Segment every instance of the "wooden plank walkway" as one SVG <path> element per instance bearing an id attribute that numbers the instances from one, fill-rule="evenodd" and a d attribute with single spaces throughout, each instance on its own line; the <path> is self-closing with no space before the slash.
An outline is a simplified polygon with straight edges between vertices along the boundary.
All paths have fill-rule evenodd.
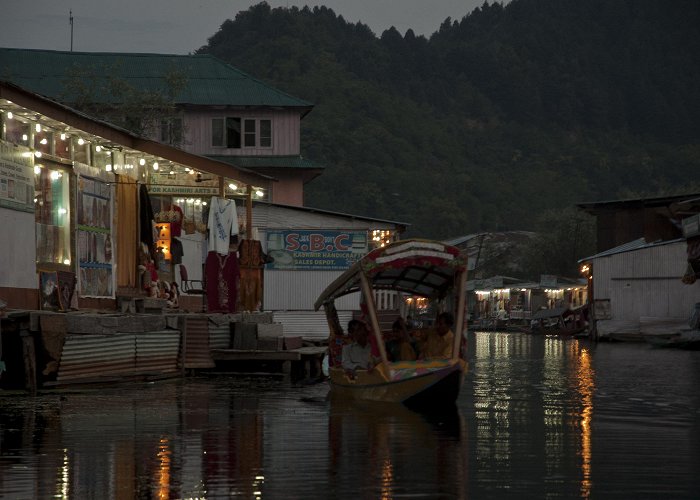
<path id="1" fill-rule="evenodd" d="M 272 362 L 276 361 L 283 362 L 284 366 L 283 371 L 290 374 L 293 379 L 299 380 L 307 377 L 312 378 L 318 378 L 322 376 L 321 363 L 324 355 L 326 351 L 326 347 L 316 346 L 308 346 L 290 350 L 275 351 L 271 350 L 250 350 L 228 349 L 211 349 L 211 356 L 214 361 L 247 361 Z"/>
<path id="2" fill-rule="evenodd" d="M 309 357 L 317 357 L 322 358 L 326 351 L 325 347 L 308 346 L 290 350 L 276 351 L 278 350 L 249 350 L 227 349 L 211 349 L 211 355 L 214 360 L 227 361 L 234 361 L 238 360 L 243 361 L 300 361 L 304 358 Z"/>

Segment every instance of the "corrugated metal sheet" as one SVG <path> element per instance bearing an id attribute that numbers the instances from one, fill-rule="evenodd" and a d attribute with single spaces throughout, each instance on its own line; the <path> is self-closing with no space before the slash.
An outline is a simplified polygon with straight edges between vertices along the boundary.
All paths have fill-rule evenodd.
<path id="1" fill-rule="evenodd" d="M 593 263 L 593 281 L 594 299 L 610 299 L 611 319 L 617 321 L 638 321 L 642 317 L 689 317 L 696 302 L 700 302 L 700 287 L 684 285 L 681 281 L 686 265 L 686 245 L 683 240 L 667 244 L 641 247 L 635 250 L 612 254 L 596 259 Z"/>
<path id="2" fill-rule="evenodd" d="M 185 322 L 185 331 L 184 336 L 185 340 L 184 355 L 184 364 L 185 368 L 213 368 L 215 364 L 210 355 L 208 321 L 207 317 L 197 317 L 195 318 L 184 318 L 181 320 Z"/>
<path id="3" fill-rule="evenodd" d="M 322 340 L 328 338 L 329 332 L 328 324 L 323 310 L 317 312 L 307 311 L 274 311 L 274 321 L 283 324 L 284 337 L 299 336 Z M 338 311 L 338 315 L 341 326 L 345 329 L 348 323 L 352 318 L 352 311 Z"/>
<path id="4" fill-rule="evenodd" d="M 253 227 L 261 229 L 268 227 L 269 214 L 267 210 L 260 210 L 258 205 L 254 205 L 252 212 L 252 221 Z M 245 220 L 247 212 L 245 201 L 237 202 L 237 214 L 240 219 Z M 263 249 L 266 249 L 266 240 L 261 233 L 260 237 Z"/>
<path id="5" fill-rule="evenodd" d="M 209 331 L 209 339 L 210 349 L 226 349 L 231 347 L 231 328 L 229 322 L 222 325 L 216 325 L 210 322 L 208 327 Z"/>
<path id="6" fill-rule="evenodd" d="M 84 378 L 94 378 L 104 376 L 133 373 L 135 369 L 136 353 L 135 335 L 131 334 L 101 335 L 72 335 L 68 334 L 65 339 L 58 372 L 57 381 L 62 382 Z"/>
<path id="7" fill-rule="evenodd" d="M 391 230 L 396 229 L 397 225 L 405 225 L 405 223 L 360 217 L 347 214 L 303 207 L 297 207 L 278 205 L 262 202 L 255 202 L 253 206 L 253 226 L 261 230 L 260 238 L 265 250 L 267 242 L 264 236 L 266 229 L 286 229 L 290 228 L 301 229 L 350 230 L 359 231 L 363 230 L 370 231 L 376 229 Z M 246 213 L 245 202 L 237 202 L 237 210 L 239 217 L 244 218 Z"/>
<path id="8" fill-rule="evenodd" d="M 313 311 L 314 303 L 323 290 L 343 272 L 341 271 L 286 271 L 282 270 L 276 271 L 266 271 L 264 273 L 264 286 L 263 309 L 271 311 L 298 310 Z M 336 309 L 359 309 L 359 294 L 352 294 L 337 300 Z"/>
<path id="9" fill-rule="evenodd" d="M 164 330 L 166 331 L 147 332 L 135 334 L 136 342 L 136 368 L 137 373 L 168 372 L 177 371 L 181 336 L 179 331 L 175 330 Z"/>

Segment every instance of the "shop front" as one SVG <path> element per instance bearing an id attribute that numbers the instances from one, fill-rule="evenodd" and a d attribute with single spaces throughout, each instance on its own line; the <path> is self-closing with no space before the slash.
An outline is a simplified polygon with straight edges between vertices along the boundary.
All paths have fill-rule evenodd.
<path id="1" fill-rule="evenodd" d="M 0 81 L 0 215 L 5 227 L 5 237 L 0 240 L 0 298 L 12 309 L 44 309 L 62 311 L 73 309 L 116 309 L 118 296 L 163 296 L 162 288 L 178 282 L 174 267 L 178 261 L 191 263 L 191 279 L 201 279 L 208 210 L 213 199 L 228 200 L 237 197 L 232 206 L 251 203 L 253 197 L 265 197 L 271 186 L 272 179 L 138 137 L 9 84 Z M 239 234 L 239 225 L 250 227 L 250 220 L 236 220 L 227 236 Z"/>

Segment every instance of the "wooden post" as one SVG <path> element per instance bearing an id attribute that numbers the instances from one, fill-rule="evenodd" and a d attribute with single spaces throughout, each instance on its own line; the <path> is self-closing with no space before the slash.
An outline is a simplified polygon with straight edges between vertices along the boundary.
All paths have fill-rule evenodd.
<path id="1" fill-rule="evenodd" d="M 36 395 L 37 389 L 36 364 L 36 352 L 34 339 L 31 333 L 27 332 L 23 332 L 21 335 L 23 348 L 23 355 L 25 371 L 25 387 L 32 395 Z"/>
<path id="2" fill-rule="evenodd" d="M 246 239 L 253 239 L 252 234 L 252 196 L 253 186 L 249 184 L 247 186 L 246 211 Z"/>
<path id="3" fill-rule="evenodd" d="M 186 378 L 186 369 L 187 347 L 186 349 L 187 341 L 187 321 L 184 317 L 180 316 L 179 321 L 180 326 L 181 346 L 181 376 L 183 379 Z"/>
<path id="4" fill-rule="evenodd" d="M 337 337 L 343 335 L 343 331 L 341 326 L 336 308 L 334 302 L 328 302 L 323 305 L 324 311 L 329 329 L 328 344 L 329 366 L 333 366 L 335 362 L 334 349 L 333 347 Z"/>
<path id="5" fill-rule="evenodd" d="M 459 272 L 456 285 L 457 301 L 457 307 L 455 325 L 453 350 L 452 351 L 452 359 L 458 359 L 464 326 L 465 314 L 466 288 L 467 275 L 466 262 L 465 264 L 465 269 Z"/>
<path id="6" fill-rule="evenodd" d="M 377 316 L 376 307 L 371 287 L 367 278 L 363 271 L 361 269 L 359 273 L 362 287 L 362 293 L 364 294 L 366 303 L 368 307 L 373 330 L 378 346 L 382 360 L 386 364 L 388 363 L 388 359 L 380 327 Z"/>

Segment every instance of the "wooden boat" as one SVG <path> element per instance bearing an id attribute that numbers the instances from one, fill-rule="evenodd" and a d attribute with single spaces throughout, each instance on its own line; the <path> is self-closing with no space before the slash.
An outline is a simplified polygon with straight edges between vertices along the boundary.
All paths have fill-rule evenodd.
<path id="1" fill-rule="evenodd" d="M 561 308 L 544 309 L 537 311 L 532 315 L 531 326 L 528 333 L 549 335 L 572 336 L 579 334 L 585 331 L 587 327 L 583 319 L 585 308 L 579 308 L 576 310 Z"/>
<path id="2" fill-rule="evenodd" d="M 694 329 L 686 329 L 666 334 L 647 334 L 643 335 L 644 340 L 653 346 L 658 347 L 663 347 L 676 348 L 690 350 L 700 350 L 700 330 Z"/>
<path id="3" fill-rule="evenodd" d="M 329 345 L 333 345 L 336 337 L 343 334 L 334 303 L 336 299 L 352 293 L 361 292 L 366 303 L 370 326 L 381 357 L 381 362 L 371 371 L 359 370 L 354 379 L 349 378 L 340 366 L 329 366 L 331 395 L 351 399 L 403 403 L 413 406 L 440 404 L 455 404 L 468 364 L 460 356 L 460 351 L 464 321 L 467 258 L 458 248 L 435 241 L 423 240 L 403 240 L 371 251 L 329 285 L 321 294 L 315 304 L 315 310 L 324 307 L 330 330 Z M 373 290 L 391 290 L 442 301 L 452 294 L 455 299 L 454 343 L 451 358 L 393 362 L 388 359 L 374 300 Z"/>

